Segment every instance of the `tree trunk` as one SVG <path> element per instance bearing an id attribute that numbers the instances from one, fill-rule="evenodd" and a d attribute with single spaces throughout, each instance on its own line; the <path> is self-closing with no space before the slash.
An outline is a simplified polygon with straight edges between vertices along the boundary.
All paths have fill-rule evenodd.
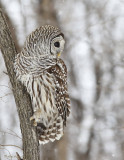
<path id="1" fill-rule="evenodd" d="M 36 128 L 32 127 L 31 124 L 30 120 L 29 120 L 33 113 L 31 105 L 31 101 L 29 96 L 25 88 L 21 83 L 16 80 L 16 78 L 13 67 L 14 58 L 17 53 L 14 42 L 13 42 L 9 28 L 7 24 L 7 22 L 1 9 L 0 10 L 0 48 L 2 52 L 7 70 L 10 81 L 12 85 L 14 95 L 18 113 L 20 121 L 20 125 L 22 134 L 23 148 L 23 159 L 26 160 L 39 160 L 39 149 L 38 138 L 36 132 Z"/>

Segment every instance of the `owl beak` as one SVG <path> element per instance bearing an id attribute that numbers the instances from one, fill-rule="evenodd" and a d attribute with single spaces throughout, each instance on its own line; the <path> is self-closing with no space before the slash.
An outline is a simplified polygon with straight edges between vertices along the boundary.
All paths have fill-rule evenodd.
<path id="1" fill-rule="evenodd" d="M 57 53 L 57 57 L 60 57 L 61 55 L 61 53 Z"/>

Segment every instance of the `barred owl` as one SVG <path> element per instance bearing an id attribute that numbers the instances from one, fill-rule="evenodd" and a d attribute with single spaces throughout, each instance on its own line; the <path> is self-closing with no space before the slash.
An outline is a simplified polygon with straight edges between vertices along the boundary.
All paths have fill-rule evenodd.
<path id="1" fill-rule="evenodd" d="M 17 79 L 21 81 L 26 87 L 29 94 L 31 98 L 33 111 L 34 113 L 30 119 L 37 128 L 37 131 L 39 136 L 39 140 L 40 144 L 44 144 L 50 141 L 54 142 L 52 141 L 58 140 L 62 137 L 64 128 L 66 125 L 66 120 L 69 115 L 70 111 L 70 101 L 67 88 L 67 70 L 66 66 L 60 56 L 64 48 L 65 41 L 64 36 L 59 29 L 49 25 L 41 27 L 37 29 L 28 36 L 25 43 L 24 47 L 21 52 L 16 56 L 14 64 L 14 69 L 16 73 Z"/>

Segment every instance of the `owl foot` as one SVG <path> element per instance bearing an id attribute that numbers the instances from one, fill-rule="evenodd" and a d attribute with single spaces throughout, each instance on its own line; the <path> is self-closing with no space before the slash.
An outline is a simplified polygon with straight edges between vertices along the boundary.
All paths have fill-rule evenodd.
<path id="1" fill-rule="evenodd" d="M 30 117 L 30 121 L 34 122 L 33 123 L 33 126 L 37 126 L 37 121 L 36 123 L 35 118 L 36 117 L 32 116 Z"/>
<path id="2" fill-rule="evenodd" d="M 30 121 L 33 121 L 33 125 L 36 126 L 37 126 L 37 122 L 38 124 L 41 120 L 41 109 L 38 109 L 38 110 L 34 112 L 33 116 L 30 117 Z"/>

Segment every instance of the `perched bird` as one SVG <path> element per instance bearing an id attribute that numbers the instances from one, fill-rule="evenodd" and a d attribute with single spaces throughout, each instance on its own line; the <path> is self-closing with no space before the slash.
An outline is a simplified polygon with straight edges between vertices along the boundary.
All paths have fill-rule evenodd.
<path id="1" fill-rule="evenodd" d="M 67 70 L 66 66 L 60 56 L 64 48 L 65 41 L 64 36 L 59 29 L 49 25 L 47 25 L 39 28 L 32 32 L 27 38 L 23 48 L 21 52 L 15 57 L 14 68 L 18 80 L 19 80 L 23 83 L 27 90 L 30 95 L 32 103 L 32 107 L 34 112 L 30 119 L 37 128 L 38 133 L 39 137 L 39 142 L 42 144 L 48 143 L 50 141 L 58 140 L 62 137 L 64 128 L 66 125 L 66 120 L 69 115 L 70 111 L 70 99 L 68 94 L 67 85 Z"/>

